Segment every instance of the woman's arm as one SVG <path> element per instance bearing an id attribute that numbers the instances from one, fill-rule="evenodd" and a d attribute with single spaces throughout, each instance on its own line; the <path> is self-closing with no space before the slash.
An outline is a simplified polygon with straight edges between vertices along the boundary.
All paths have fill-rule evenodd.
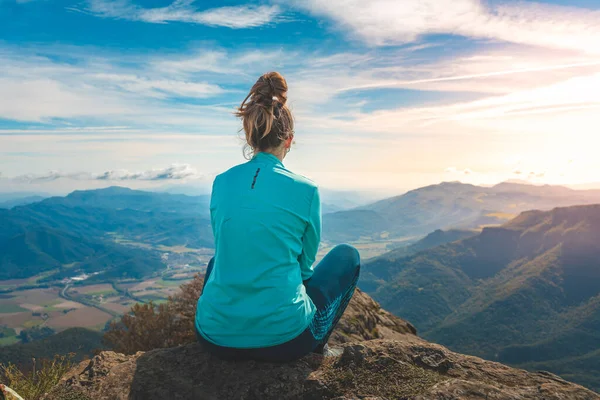
<path id="1" fill-rule="evenodd" d="M 216 191 L 218 175 L 213 181 L 211 192 L 210 204 L 209 209 L 210 207 L 210 216 L 212 232 L 216 242 L 216 235 L 217 235 L 215 223 L 215 212 L 217 201 L 217 196 Z"/>
<path id="2" fill-rule="evenodd" d="M 313 273 L 313 264 L 315 261 L 319 246 L 321 237 L 322 224 L 321 207 L 320 197 L 318 188 L 315 188 L 309 214 L 309 220 L 303 236 L 303 250 L 299 258 L 299 260 L 303 281 L 310 279 Z"/>

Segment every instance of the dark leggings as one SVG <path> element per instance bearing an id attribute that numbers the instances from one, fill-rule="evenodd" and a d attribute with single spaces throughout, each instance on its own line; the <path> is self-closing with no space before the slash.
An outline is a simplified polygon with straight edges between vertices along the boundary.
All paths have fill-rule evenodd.
<path id="1" fill-rule="evenodd" d="M 337 246 L 328 253 L 314 269 L 313 276 L 304 282 L 307 293 L 312 300 L 316 307 L 316 313 L 309 327 L 298 336 L 290 341 L 274 346 L 259 348 L 244 349 L 219 346 L 207 341 L 197 332 L 198 340 L 212 353 L 221 358 L 231 360 L 252 360 L 272 362 L 289 362 L 300 358 L 313 351 L 319 352 L 327 342 L 349 303 L 356 287 L 360 270 L 360 257 L 358 251 L 353 247 L 346 244 Z M 214 265 L 214 259 L 209 262 L 206 273 L 205 280 L 205 285 Z"/>

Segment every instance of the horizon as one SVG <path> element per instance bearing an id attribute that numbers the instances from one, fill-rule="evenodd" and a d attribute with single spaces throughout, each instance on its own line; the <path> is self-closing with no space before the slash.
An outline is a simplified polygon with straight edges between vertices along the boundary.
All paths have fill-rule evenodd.
<path id="1" fill-rule="evenodd" d="M 289 82 L 289 102 L 296 118 L 296 144 L 284 162 L 287 167 L 316 181 L 322 188 L 375 193 L 398 193 L 450 180 L 485 186 L 516 179 L 529 183 L 598 188 L 600 161 L 594 153 L 600 142 L 593 129 L 600 121 L 600 27 L 600 5 L 588 0 L 504 1 L 407 1 L 400 5 L 378 0 L 365 4 L 352 0 L 194 2 L 190 0 L 84 1 L 0 0 L 0 61 L 5 67 L 0 87 L 0 181 L 0 192 L 37 192 L 60 193 L 118 185 L 142 190 L 177 184 L 209 186 L 215 175 L 243 161 L 239 121 L 231 115 L 260 74 L 275 69 L 283 74 Z"/>
<path id="2" fill-rule="evenodd" d="M 330 199 L 332 203 L 336 203 L 333 199 L 340 195 L 347 194 L 359 195 L 362 197 L 354 202 L 357 204 L 366 204 L 382 200 L 389 198 L 401 196 L 409 192 L 422 189 L 428 187 L 450 184 L 472 185 L 481 188 L 491 188 L 503 184 L 512 184 L 525 186 L 542 187 L 561 187 L 577 191 L 600 190 L 600 183 L 594 183 L 575 185 L 545 184 L 535 183 L 519 180 L 510 180 L 502 181 L 492 184 L 474 184 L 457 180 L 453 181 L 444 181 L 399 191 L 373 190 L 360 190 L 334 189 L 326 187 L 321 187 L 321 195 L 325 203 Z M 195 196 L 205 196 L 210 195 L 211 190 L 210 186 L 200 186 L 183 183 L 178 183 L 167 185 L 150 187 L 144 186 L 136 188 L 118 183 L 114 183 L 99 187 L 89 188 L 81 188 L 64 191 L 53 191 L 49 192 L 35 191 L 3 191 L 0 187 L 0 195 L 4 195 L 14 199 L 23 198 L 30 196 L 39 196 L 44 198 L 55 197 L 65 197 L 77 191 L 100 190 L 115 188 L 176 195 Z"/>

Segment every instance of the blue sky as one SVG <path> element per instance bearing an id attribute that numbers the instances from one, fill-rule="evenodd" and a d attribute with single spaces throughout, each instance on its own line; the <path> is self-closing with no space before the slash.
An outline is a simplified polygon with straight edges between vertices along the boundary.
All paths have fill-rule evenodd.
<path id="1" fill-rule="evenodd" d="M 181 183 L 208 185 L 214 175 L 243 160 L 238 121 L 231 114 L 260 74 L 277 69 L 288 79 L 290 104 L 296 116 L 296 144 L 285 165 L 329 188 L 376 190 L 392 193 L 449 179 L 488 184 L 508 179 L 520 179 L 538 183 L 577 183 L 600 181 L 597 153 L 600 97 L 600 3 L 591 0 L 542 2 L 457 0 L 326 0 L 242 2 L 212 1 L 0 0 L 0 190 L 57 192 L 115 184 L 142 187 Z"/>

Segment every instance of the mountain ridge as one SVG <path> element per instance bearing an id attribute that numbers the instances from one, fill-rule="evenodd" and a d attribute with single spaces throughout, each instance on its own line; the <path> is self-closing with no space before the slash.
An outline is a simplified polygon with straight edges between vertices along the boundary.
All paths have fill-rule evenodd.
<path id="1" fill-rule="evenodd" d="M 490 225 L 499 225 L 509 220 L 521 212 L 533 209 L 546 210 L 561 206 L 600 203 L 600 190 L 575 190 L 564 187 L 548 185 L 540 186 L 510 183 L 505 182 L 491 187 L 479 186 L 457 182 L 444 182 L 415 189 L 401 195 L 388 198 L 363 206 L 344 211 L 324 215 L 324 235 L 328 240 L 339 241 L 357 240 L 364 237 L 377 239 L 382 233 L 394 237 L 401 237 L 407 235 L 424 235 L 437 229 L 470 229 Z"/>
<path id="2" fill-rule="evenodd" d="M 35 203 L 15 207 L 11 209 L 0 209 L 0 249 L 4 249 L 0 254 L 0 279 L 29 278 L 43 272 L 58 269 L 61 278 L 66 273 L 65 266 L 77 263 L 82 272 L 98 272 L 104 267 L 112 270 L 107 276 L 118 276 L 116 265 L 126 265 L 130 277 L 140 277 L 152 274 L 162 266 L 156 252 L 133 246 L 126 246 L 121 242 L 142 242 L 166 246 L 188 245 L 196 248 L 213 247 L 213 239 L 208 213 L 208 197 L 145 192 L 121 187 L 81 191 L 75 191 L 64 197 L 54 196 Z M 132 262 L 126 263 L 125 257 L 131 258 Z M 69 250 L 63 255 L 60 249 Z M 47 246 L 49 240 L 53 245 Z"/>
<path id="3" fill-rule="evenodd" d="M 369 287 L 369 291 L 386 308 L 395 314 L 413 321 L 426 338 L 448 346 L 454 350 L 501 361 L 512 361 L 521 364 L 534 361 L 521 357 L 518 361 L 514 353 L 521 349 L 537 355 L 544 349 L 555 358 L 541 360 L 551 367 L 560 359 L 583 357 L 595 351 L 600 343 L 600 242 L 600 204 L 557 208 L 550 211 L 527 211 L 501 227 L 486 227 L 478 235 L 423 251 L 408 257 L 399 259 L 385 254 L 364 266 L 364 271 L 379 276 L 381 284 L 378 288 Z M 600 358 L 596 366 L 585 364 L 599 373 L 580 371 L 582 382 L 592 387 L 600 388 Z"/>

